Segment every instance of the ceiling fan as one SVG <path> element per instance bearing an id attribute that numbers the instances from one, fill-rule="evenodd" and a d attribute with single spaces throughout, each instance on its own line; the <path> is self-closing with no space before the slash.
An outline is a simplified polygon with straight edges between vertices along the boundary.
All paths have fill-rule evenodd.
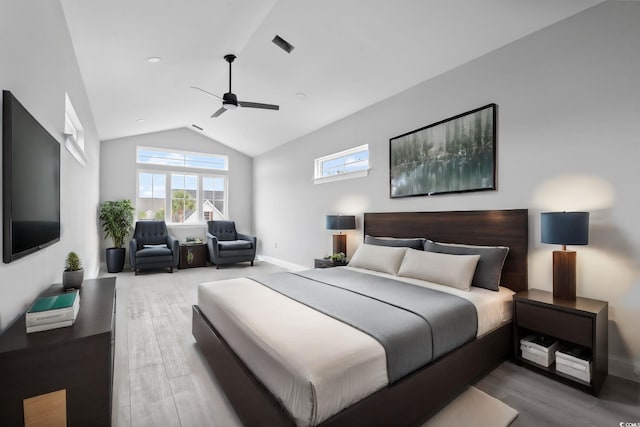
<path id="1" fill-rule="evenodd" d="M 222 107 L 210 116 L 213 118 L 218 117 L 227 110 L 232 110 L 238 107 L 274 110 L 279 110 L 279 105 L 242 101 L 238 101 L 236 94 L 233 93 L 231 89 L 232 65 L 233 61 L 237 58 L 232 54 L 228 54 L 223 57 L 229 64 L 229 91 L 220 97 L 206 90 L 193 86 L 191 88 L 201 91 L 222 101 Z"/>

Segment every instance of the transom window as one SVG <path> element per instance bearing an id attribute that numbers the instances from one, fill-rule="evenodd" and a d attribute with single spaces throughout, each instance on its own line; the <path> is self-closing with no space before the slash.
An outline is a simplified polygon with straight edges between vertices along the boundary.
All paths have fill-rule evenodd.
<path id="1" fill-rule="evenodd" d="M 137 162 L 145 164 L 145 169 L 138 169 L 138 178 L 136 208 L 136 215 L 139 220 L 149 219 L 164 220 L 168 223 L 179 224 L 195 224 L 210 220 L 227 219 L 227 176 L 203 173 L 201 169 L 215 169 L 222 166 L 227 167 L 227 157 L 206 154 L 174 152 L 138 147 L 137 152 Z M 218 162 L 211 162 L 206 159 L 222 159 L 224 163 Z M 197 166 L 193 166 L 194 158 L 202 161 L 196 161 Z M 208 167 L 201 166 L 208 163 Z"/>
<path id="2" fill-rule="evenodd" d="M 147 147 L 137 147 L 137 163 L 142 164 L 152 164 L 179 167 L 197 169 L 219 170 L 224 171 L 228 170 L 228 157 L 221 155 L 215 155 L 200 153 L 196 153 L 181 151 L 168 151 L 160 149 Z"/>
<path id="3" fill-rule="evenodd" d="M 369 155 L 368 144 L 367 144 L 315 159 L 314 178 L 316 183 L 328 182 L 341 179 L 353 178 L 367 175 L 369 168 Z"/>

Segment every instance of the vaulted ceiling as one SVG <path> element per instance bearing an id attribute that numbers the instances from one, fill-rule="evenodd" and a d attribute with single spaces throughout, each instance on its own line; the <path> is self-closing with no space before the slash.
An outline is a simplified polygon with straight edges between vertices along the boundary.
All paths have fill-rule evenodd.
<path id="1" fill-rule="evenodd" d="M 61 0 L 100 137 L 104 140 L 174 128 L 198 126 L 203 134 L 251 156 L 255 156 L 317 129 L 597 4 L 603 0 L 322 0 Z M 221 105 L 221 101 L 189 87 L 197 86 L 220 96 L 228 91 L 228 65 L 223 58 L 229 52 L 238 56 L 233 66 L 233 90 L 240 100 L 279 104 L 279 111 L 244 108 L 226 112 L 218 118 L 209 118 Z M 277 34 L 296 47 L 290 54 L 271 42 Z M 150 57 L 160 57 L 160 62 L 147 62 Z"/>

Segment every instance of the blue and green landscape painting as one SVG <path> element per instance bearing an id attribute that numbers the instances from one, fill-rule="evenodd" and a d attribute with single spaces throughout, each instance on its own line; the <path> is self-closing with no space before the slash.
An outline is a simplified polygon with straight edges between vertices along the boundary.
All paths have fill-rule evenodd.
<path id="1" fill-rule="evenodd" d="M 443 193 L 495 189 L 494 156 L 495 147 L 494 128 L 494 104 L 482 109 L 454 119 L 425 128 L 390 140 L 390 175 L 391 197 L 400 197 L 439 194 Z"/>

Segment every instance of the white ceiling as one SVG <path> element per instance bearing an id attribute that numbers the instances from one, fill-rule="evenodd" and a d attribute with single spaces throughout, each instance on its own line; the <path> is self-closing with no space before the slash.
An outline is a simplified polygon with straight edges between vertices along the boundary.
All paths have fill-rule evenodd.
<path id="1" fill-rule="evenodd" d="M 601 2 L 596 0 L 322 0 L 61 0 L 101 140 L 182 127 L 201 126 L 203 134 L 251 156 L 258 155 L 337 120 Z M 280 111 L 243 108 L 225 113 L 217 119 L 208 117 L 221 106 L 221 102 L 189 87 L 199 86 L 221 96 L 228 88 L 228 65 L 222 58 L 229 52 L 239 56 L 233 65 L 233 90 L 240 100 L 279 104 Z M 271 42 L 276 33 L 296 47 L 289 55 Z M 147 63 L 146 57 L 162 57 L 159 63 Z M 296 93 L 306 93 L 307 100 L 300 100 Z"/>

